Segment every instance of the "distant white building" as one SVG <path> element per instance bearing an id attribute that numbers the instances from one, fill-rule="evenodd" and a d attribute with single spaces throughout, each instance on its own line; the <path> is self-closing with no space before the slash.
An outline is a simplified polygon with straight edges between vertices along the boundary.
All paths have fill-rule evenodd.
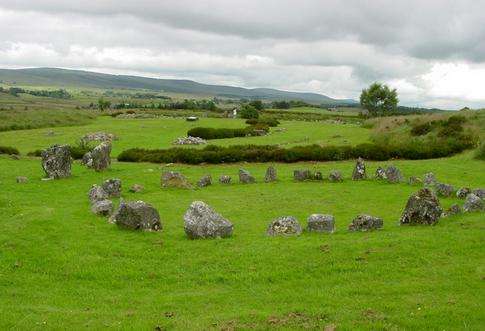
<path id="1" fill-rule="evenodd" d="M 238 109 L 236 108 L 235 107 L 232 111 L 232 116 L 233 118 L 237 118 Z"/>

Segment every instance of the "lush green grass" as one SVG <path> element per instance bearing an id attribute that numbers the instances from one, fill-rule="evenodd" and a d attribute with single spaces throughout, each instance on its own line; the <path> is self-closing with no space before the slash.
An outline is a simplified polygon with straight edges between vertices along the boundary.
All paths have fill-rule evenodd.
<path id="1" fill-rule="evenodd" d="M 38 159 L 13 160 L 0 156 L 0 210 L 3 216 L 0 225 L 0 329 L 152 329 L 157 326 L 173 329 L 266 329 L 270 328 L 293 329 L 301 328 L 320 329 L 329 324 L 335 324 L 339 330 L 364 329 L 416 329 L 479 330 L 484 326 L 484 214 L 476 213 L 444 219 L 435 227 L 398 227 L 397 221 L 409 195 L 419 188 L 403 184 L 393 185 L 370 180 L 359 182 L 349 181 L 353 162 L 310 164 L 276 165 L 280 179 L 276 184 L 261 183 L 266 164 L 219 166 L 174 166 L 167 169 L 183 171 L 193 182 L 208 172 L 215 178 L 222 174 L 236 175 L 240 166 L 249 169 L 258 179 L 258 184 L 224 186 L 217 183 L 210 187 L 194 190 L 160 189 L 159 179 L 162 168 L 152 164 L 132 164 L 114 163 L 112 169 L 104 173 L 96 173 L 75 164 L 72 178 L 58 181 L 41 181 L 42 173 Z M 152 203 L 160 212 L 164 225 L 162 233 L 144 233 L 121 230 L 90 213 L 87 192 L 91 185 L 110 177 L 121 178 L 124 186 L 123 199 L 140 199 Z M 433 171 L 441 181 L 457 185 L 485 186 L 485 164 L 469 153 L 454 158 L 424 161 L 395 161 L 406 176 Z M 193 200 L 204 200 L 235 224 L 234 236 L 230 239 L 189 241 L 183 234 L 183 213 Z M 297 238 L 268 238 L 264 233 L 270 220 L 280 215 L 295 215 L 304 225 L 307 215 L 318 212 L 334 214 L 338 231 L 332 235 L 304 234 Z M 343 183 L 314 182 L 294 183 L 291 177 L 293 169 L 307 167 L 327 173 L 332 169 L 341 169 L 347 178 Z M 362 212 L 385 218 L 384 229 L 373 233 L 348 233 L 346 227 L 352 218 Z M 127 188 L 134 183 L 145 184 L 146 192 L 139 194 L 128 193 Z M 29 176 L 28 184 L 15 184 L 15 176 Z M 445 208 L 457 199 L 441 199 Z M 372 174 L 378 163 L 367 164 Z"/>
<path id="2" fill-rule="evenodd" d="M 113 156 L 117 155 L 123 150 L 136 147 L 153 149 L 158 148 L 168 148 L 176 138 L 186 136 L 188 130 L 194 127 L 235 128 L 241 128 L 246 127 L 245 120 L 233 119 L 202 118 L 197 122 L 187 122 L 182 118 L 136 119 L 115 119 L 105 116 L 101 116 L 89 124 L 82 126 L 50 128 L 10 132 L 0 132 L 0 144 L 18 148 L 24 154 L 37 149 L 41 149 L 56 143 L 74 143 L 86 133 L 98 131 L 105 131 L 116 135 L 120 138 L 113 147 Z M 210 144 L 225 145 L 243 144 L 278 145 L 287 147 L 296 145 L 317 144 L 343 145 L 348 144 L 356 144 L 368 141 L 371 131 L 352 124 L 341 124 L 337 125 L 322 122 L 283 121 L 277 128 L 271 128 L 271 132 L 268 136 L 211 140 Z M 47 135 L 48 131 L 55 131 L 53 136 Z"/>

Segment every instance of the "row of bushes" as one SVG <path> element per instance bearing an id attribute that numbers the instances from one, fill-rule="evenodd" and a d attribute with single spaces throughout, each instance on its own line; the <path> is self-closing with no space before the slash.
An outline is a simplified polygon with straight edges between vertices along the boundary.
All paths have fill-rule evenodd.
<path id="1" fill-rule="evenodd" d="M 268 117 L 267 118 L 249 119 L 247 119 L 245 123 L 251 125 L 265 125 L 271 127 L 277 127 L 280 123 L 276 118 L 272 118 Z"/>
<path id="2" fill-rule="evenodd" d="M 408 143 L 397 146 L 382 145 L 370 143 L 361 144 L 356 146 L 321 146 L 317 145 L 297 146 L 286 149 L 271 145 L 245 145 L 225 147 L 210 145 L 202 149 L 173 148 L 160 150 L 130 149 L 122 152 L 118 157 L 119 161 L 133 162 L 178 163 L 194 164 L 207 163 L 213 164 L 237 162 L 285 162 L 289 163 L 303 161 L 337 161 L 353 159 L 360 157 L 369 160 L 383 161 L 395 158 L 406 159 L 426 159 L 444 157 L 452 155 L 474 146 L 472 142 L 463 141 L 455 139 L 438 140 L 433 143 L 421 144 Z"/>
<path id="3" fill-rule="evenodd" d="M 0 154 L 17 155 L 19 155 L 19 151 L 16 148 L 7 146 L 0 146 Z"/>
<path id="4" fill-rule="evenodd" d="M 258 131 L 262 131 L 269 132 L 269 127 L 264 124 L 255 124 L 257 125 L 252 125 L 245 128 L 214 128 L 198 127 L 188 130 L 187 134 L 188 136 L 197 137 L 208 140 L 215 139 L 219 139 L 240 137 L 253 136 L 258 135 Z"/>

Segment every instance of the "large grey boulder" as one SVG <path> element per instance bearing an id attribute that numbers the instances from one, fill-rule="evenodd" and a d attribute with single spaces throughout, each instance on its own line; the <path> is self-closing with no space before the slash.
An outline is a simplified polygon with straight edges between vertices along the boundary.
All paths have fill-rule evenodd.
<path id="1" fill-rule="evenodd" d="M 104 200 L 94 201 L 91 206 L 91 211 L 95 214 L 101 216 L 108 216 L 112 213 L 113 209 L 113 202 L 110 200 L 105 199 L 107 200 Z"/>
<path id="2" fill-rule="evenodd" d="M 307 230 L 310 232 L 324 232 L 333 233 L 335 230 L 335 221 L 333 216 L 332 215 L 320 214 L 313 214 L 308 217 L 307 223 L 308 221 Z"/>
<path id="3" fill-rule="evenodd" d="M 212 184 L 212 179 L 211 175 L 206 175 L 202 177 L 201 177 L 197 183 L 197 186 L 201 188 L 204 187 L 208 186 Z"/>
<path id="4" fill-rule="evenodd" d="M 472 191 L 472 193 L 476 195 L 482 199 L 485 199 L 485 189 L 483 188 L 479 188 Z"/>
<path id="5" fill-rule="evenodd" d="M 103 142 L 97 146 L 91 151 L 86 153 L 83 157 L 83 163 L 89 168 L 91 168 L 98 172 L 109 168 L 111 161 L 110 153 L 111 153 L 111 142 Z"/>
<path id="6" fill-rule="evenodd" d="M 341 172 L 337 170 L 333 170 L 331 171 L 330 172 L 328 178 L 330 182 L 342 182 L 343 180 L 343 178 Z"/>
<path id="7" fill-rule="evenodd" d="M 352 222 L 348 227 L 349 231 L 369 231 L 376 230 L 382 228 L 383 224 L 383 220 L 380 218 L 364 214 L 361 214 L 354 218 Z"/>
<path id="8" fill-rule="evenodd" d="M 154 231 L 158 231 L 162 229 L 162 225 L 158 211 L 154 207 L 147 203 L 142 201 L 134 201 L 126 202 L 122 201 L 117 209 L 110 219 L 111 222 L 116 224 L 121 227 L 127 228 L 133 230 Z"/>
<path id="9" fill-rule="evenodd" d="M 386 176 L 389 183 L 398 183 L 402 181 L 403 179 L 403 177 L 399 169 L 396 167 L 392 165 L 386 169 Z"/>
<path id="10" fill-rule="evenodd" d="M 467 187 L 463 187 L 459 189 L 458 190 L 456 193 L 457 198 L 461 199 L 465 199 L 466 198 L 468 194 L 472 193 L 472 190 L 469 188 Z"/>
<path id="11" fill-rule="evenodd" d="M 98 201 L 101 201 L 106 200 L 109 198 L 109 194 L 100 186 L 95 184 L 94 183 L 88 193 L 88 197 L 90 201 L 92 204 Z"/>
<path id="12" fill-rule="evenodd" d="M 356 164 L 354 168 L 352 176 L 352 180 L 362 180 L 367 178 L 366 173 L 366 169 L 365 164 L 363 159 L 359 157 L 356 162 Z"/>
<path id="13" fill-rule="evenodd" d="M 109 197 L 120 197 L 121 195 L 122 184 L 120 179 L 114 178 L 106 180 L 102 183 L 102 186 L 103 190 L 107 193 Z"/>
<path id="14" fill-rule="evenodd" d="M 231 177 L 227 175 L 221 175 L 219 179 L 219 183 L 224 184 L 230 184 L 231 182 Z"/>
<path id="15" fill-rule="evenodd" d="M 483 200 L 478 196 L 472 193 L 468 195 L 467 195 L 465 203 L 463 208 L 465 212 L 481 211 L 485 209 L 485 205 Z"/>
<path id="16" fill-rule="evenodd" d="M 453 193 L 455 190 L 453 186 L 448 184 L 440 183 L 436 183 L 434 187 L 435 187 L 435 190 L 438 196 L 445 197 L 450 197 Z"/>
<path id="17" fill-rule="evenodd" d="M 284 216 L 276 219 L 271 222 L 268 227 L 267 231 L 267 235 L 272 236 L 295 236 L 301 235 L 302 229 L 297 219 L 291 216 Z"/>
<path id="18" fill-rule="evenodd" d="M 239 179 L 240 183 L 246 184 L 255 183 L 255 179 L 249 172 L 249 171 L 243 169 L 239 169 Z"/>
<path id="19" fill-rule="evenodd" d="M 161 181 L 161 186 L 165 188 L 172 187 L 190 189 L 188 188 L 192 188 L 192 186 L 189 182 L 186 177 L 181 174 L 182 173 L 172 171 L 168 171 L 163 173 L 162 172 Z"/>
<path id="20" fill-rule="evenodd" d="M 41 154 L 42 160 L 42 166 L 48 178 L 56 179 L 70 177 L 71 175 L 71 167 L 72 161 L 70 149 L 69 145 L 54 145 L 44 150 L 43 150 Z"/>
<path id="21" fill-rule="evenodd" d="M 299 181 L 311 180 L 312 178 L 312 174 L 310 170 L 306 169 L 304 170 L 294 170 L 293 176 L 294 178 L 294 180 Z"/>
<path id="22" fill-rule="evenodd" d="M 387 179 L 386 172 L 387 171 L 383 168 L 379 166 L 376 170 L 375 174 L 375 178 L 380 180 Z"/>
<path id="23" fill-rule="evenodd" d="M 271 166 L 267 168 L 264 180 L 266 183 L 271 182 L 273 182 L 277 180 L 277 173 L 276 169 L 272 166 Z"/>
<path id="24" fill-rule="evenodd" d="M 429 172 L 425 174 L 423 178 L 424 178 L 423 181 L 425 185 L 435 185 L 437 182 L 435 175 L 431 172 Z"/>
<path id="25" fill-rule="evenodd" d="M 443 210 L 442 209 L 439 201 L 435 194 L 429 188 L 423 188 L 416 193 L 410 196 L 400 219 L 400 225 L 416 225 L 418 224 L 433 225 L 438 222 Z"/>
<path id="26" fill-rule="evenodd" d="M 233 224 L 216 212 L 207 204 L 201 201 L 194 201 L 184 215 L 184 228 L 185 232 L 190 239 L 215 238 L 231 237 L 233 230 Z"/>

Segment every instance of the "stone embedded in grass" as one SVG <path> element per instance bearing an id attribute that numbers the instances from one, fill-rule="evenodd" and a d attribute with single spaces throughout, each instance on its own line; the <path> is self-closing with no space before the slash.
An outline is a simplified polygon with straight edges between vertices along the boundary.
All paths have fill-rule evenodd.
<path id="1" fill-rule="evenodd" d="M 28 178 L 24 176 L 20 176 L 16 177 L 16 182 L 19 183 L 26 183 L 28 182 Z"/>
<path id="2" fill-rule="evenodd" d="M 243 169 L 239 169 L 239 179 L 240 183 L 246 184 L 255 183 L 255 179 L 248 171 Z"/>
<path id="3" fill-rule="evenodd" d="M 54 145 L 44 150 L 43 150 L 41 154 L 42 160 L 42 166 L 48 178 L 56 179 L 70 177 L 71 175 L 71 167 L 72 161 L 70 149 L 69 145 Z"/>
<path id="4" fill-rule="evenodd" d="M 485 199 L 485 189 L 483 188 L 478 188 L 480 189 L 476 189 L 471 192 L 476 195 L 482 199 Z"/>
<path id="5" fill-rule="evenodd" d="M 383 224 L 383 220 L 380 218 L 364 214 L 361 214 L 354 218 L 352 222 L 348 227 L 349 231 L 369 231 L 376 230 L 382 228 Z"/>
<path id="6" fill-rule="evenodd" d="M 308 217 L 308 221 L 307 230 L 310 232 L 326 232 L 333 233 L 335 230 L 335 221 L 333 216 L 331 215 L 319 214 L 313 214 Z"/>
<path id="7" fill-rule="evenodd" d="M 446 197 L 450 197 L 453 193 L 455 190 L 453 186 L 448 184 L 440 183 L 436 183 L 434 187 L 436 192 L 438 196 Z"/>
<path id="8" fill-rule="evenodd" d="M 438 222 L 443 210 L 442 210 L 438 197 L 428 188 L 423 188 L 416 193 L 410 196 L 400 219 L 400 225 L 416 225 L 418 224 L 433 225 Z"/>
<path id="9" fill-rule="evenodd" d="M 158 231 L 162 229 L 162 225 L 158 211 L 151 205 L 142 201 L 134 201 L 126 202 L 122 201 L 117 209 L 110 219 L 111 222 L 119 226 L 133 230 L 154 231 Z"/>
<path id="10" fill-rule="evenodd" d="M 189 136 L 187 137 L 181 137 L 176 139 L 173 143 L 175 145 L 195 145 L 206 144 L 207 142 L 207 141 L 199 137 L 193 137 Z"/>
<path id="11" fill-rule="evenodd" d="M 134 184 L 130 187 L 129 191 L 132 193 L 139 193 L 143 191 L 144 190 L 144 186 L 140 184 Z"/>
<path id="12" fill-rule="evenodd" d="M 461 187 L 456 193 L 457 198 L 461 199 L 465 199 L 466 198 L 468 194 L 472 193 L 472 190 L 470 188 L 466 187 Z"/>
<path id="13" fill-rule="evenodd" d="M 92 204 L 98 201 L 100 201 L 105 200 L 109 198 L 109 194 L 100 186 L 95 184 L 94 183 L 88 193 L 88 197 L 90 201 Z"/>
<path id="14" fill-rule="evenodd" d="M 299 181 L 311 180 L 313 176 L 310 170 L 306 169 L 307 170 L 294 170 L 293 174 L 294 180 Z"/>
<path id="15" fill-rule="evenodd" d="M 425 179 L 423 181 L 425 185 L 433 185 L 437 183 L 437 181 L 435 175 L 431 172 L 427 173 L 426 173 L 423 178 Z"/>
<path id="16" fill-rule="evenodd" d="M 205 175 L 197 182 L 197 186 L 202 188 L 208 186 L 212 184 L 212 179 L 211 175 Z"/>
<path id="17" fill-rule="evenodd" d="M 390 165 L 386 170 L 386 176 L 389 183 L 398 183 L 402 181 L 403 179 L 403 177 L 400 171 L 397 167 Z"/>
<path id="18" fill-rule="evenodd" d="M 354 168 L 352 176 L 352 180 L 362 180 L 367 178 L 365 164 L 363 159 L 359 157 L 356 162 L 356 164 Z"/>
<path id="19" fill-rule="evenodd" d="M 188 189 L 192 188 L 192 186 L 185 176 L 184 177 L 181 173 L 172 171 L 167 171 L 169 172 L 164 172 L 161 177 L 161 186 L 164 187 L 168 188 L 169 187 L 184 188 Z"/>
<path id="20" fill-rule="evenodd" d="M 422 185 L 423 183 L 423 182 L 420 178 L 415 176 L 412 176 L 408 178 L 408 184 L 411 185 Z"/>
<path id="21" fill-rule="evenodd" d="M 386 172 L 387 171 L 383 168 L 379 166 L 376 170 L 375 174 L 375 178 L 380 180 L 383 179 L 387 179 Z"/>
<path id="22" fill-rule="evenodd" d="M 221 175 L 219 179 L 219 183 L 224 184 L 230 184 L 231 182 L 231 177 L 227 175 Z"/>
<path id="23" fill-rule="evenodd" d="M 113 209 L 113 204 L 111 200 L 105 199 L 107 200 L 104 200 L 94 201 L 91 206 L 91 210 L 94 214 L 102 216 L 108 216 L 112 213 Z"/>
<path id="24" fill-rule="evenodd" d="M 485 205 L 483 199 L 482 199 L 478 196 L 472 193 L 467 195 L 465 203 L 463 208 L 465 212 L 468 212 L 481 211 L 485 210 Z"/>
<path id="25" fill-rule="evenodd" d="M 316 171 L 313 175 L 313 179 L 316 180 L 323 180 L 323 176 L 322 172 L 318 171 Z"/>
<path id="26" fill-rule="evenodd" d="M 103 142 L 97 146 L 91 151 L 86 153 L 83 157 L 82 162 L 89 168 L 91 168 L 98 172 L 109 168 L 111 161 L 110 155 L 111 151 L 111 143 L 107 142 Z"/>
<path id="27" fill-rule="evenodd" d="M 328 177 L 329 181 L 334 182 L 342 182 L 343 180 L 343 178 L 341 172 L 337 170 L 331 170 Z"/>
<path id="28" fill-rule="evenodd" d="M 120 197 L 121 195 L 122 184 L 120 179 L 114 178 L 106 180 L 102 183 L 102 187 L 109 197 Z"/>
<path id="29" fill-rule="evenodd" d="M 184 215 L 184 228 L 185 232 L 190 239 L 217 238 L 231 237 L 233 230 L 233 224 L 216 212 L 207 204 L 201 201 L 194 201 Z"/>
<path id="30" fill-rule="evenodd" d="M 85 142 L 97 141 L 104 142 L 110 142 L 119 139 L 113 134 L 112 134 L 104 132 L 92 132 L 94 133 L 89 133 L 85 135 L 80 139 L 84 141 Z"/>
<path id="31" fill-rule="evenodd" d="M 302 229 L 297 219 L 291 216 L 284 216 L 276 219 L 271 222 L 268 227 L 267 231 L 267 235 L 272 236 L 295 236 L 301 235 Z"/>
<path id="32" fill-rule="evenodd" d="M 462 213 L 462 208 L 457 204 L 452 204 L 454 205 L 450 206 L 444 214 L 446 216 L 451 216 Z"/>
<path id="33" fill-rule="evenodd" d="M 277 180 L 277 173 L 276 169 L 272 166 L 271 166 L 267 168 L 264 180 L 266 183 L 271 182 L 273 182 Z"/>

